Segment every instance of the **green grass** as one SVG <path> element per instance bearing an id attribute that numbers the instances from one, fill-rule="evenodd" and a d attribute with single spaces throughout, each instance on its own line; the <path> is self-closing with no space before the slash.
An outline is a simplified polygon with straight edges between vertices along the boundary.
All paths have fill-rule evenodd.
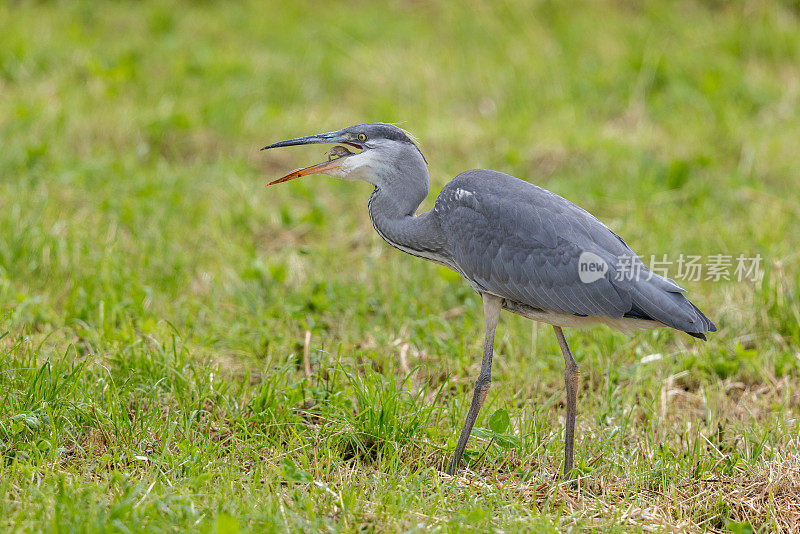
<path id="1" fill-rule="evenodd" d="M 797 5 L 788 3 L 560 3 L 511 1 L 464 4 L 279 2 L 2 3 L 0 11 L 0 528 L 21 531 L 274 531 L 695 530 L 768 531 L 797 528 L 800 486 L 798 412 L 800 388 L 800 157 L 800 24 Z M 502 315 L 496 345 L 494 383 L 457 478 L 442 474 L 460 430 L 480 361 L 482 314 L 479 298 L 452 273 L 387 247 L 373 231 L 365 210 L 370 187 L 314 176 L 267 190 L 266 181 L 320 158 L 319 146 L 258 153 L 265 143 L 368 121 L 396 122 L 417 135 L 430 164 L 432 194 L 461 170 L 478 167 L 498 169 L 546 187 L 597 214 L 641 254 L 762 255 L 764 281 L 680 281 L 720 329 L 705 344 L 664 329 L 627 338 L 603 328 L 566 332 L 582 370 L 576 455 L 581 483 L 564 486 L 557 477 L 563 452 L 563 362 L 551 330 L 510 314 Z"/>

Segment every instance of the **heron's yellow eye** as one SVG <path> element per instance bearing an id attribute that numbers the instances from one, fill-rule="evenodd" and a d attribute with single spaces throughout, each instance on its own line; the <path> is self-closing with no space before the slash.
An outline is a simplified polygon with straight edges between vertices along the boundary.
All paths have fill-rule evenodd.
<path id="1" fill-rule="evenodd" d="M 361 133 L 357 135 L 359 141 L 366 141 L 367 136 L 363 133 Z"/>

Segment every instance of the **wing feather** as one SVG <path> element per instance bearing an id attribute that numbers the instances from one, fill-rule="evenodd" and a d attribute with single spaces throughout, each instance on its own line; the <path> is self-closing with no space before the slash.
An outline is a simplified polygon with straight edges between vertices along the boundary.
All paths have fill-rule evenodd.
<path id="1" fill-rule="evenodd" d="M 714 328 L 713 324 L 683 296 L 684 290 L 673 281 L 651 273 L 621 238 L 591 214 L 554 193 L 497 171 L 473 170 L 460 174 L 443 189 L 437 200 L 434 210 L 445 235 L 452 260 L 466 277 L 481 290 L 542 310 L 584 316 L 619 318 L 632 313 L 690 332 L 704 332 Z M 579 273 L 579 260 L 583 252 L 595 253 L 609 265 L 605 275 L 592 283 L 582 283 Z M 617 280 L 615 267 L 624 255 L 639 263 L 644 276 L 638 280 Z"/>

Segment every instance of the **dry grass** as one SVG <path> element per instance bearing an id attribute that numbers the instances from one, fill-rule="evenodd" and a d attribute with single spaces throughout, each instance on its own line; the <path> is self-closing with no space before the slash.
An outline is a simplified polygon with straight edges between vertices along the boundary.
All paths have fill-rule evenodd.
<path id="1" fill-rule="evenodd" d="M 675 479 L 668 490 L 657 490 L 644 486 L 638 478 L 585 475 L 568 482 L 561 481 L 557 470 L 550 470 L 551 482 L 532 484 L 518 483 L 513 475 L 500 475 L 488 479 L 476 478 L 474 472 L 454 477 L 453 483 L 462 488 L 478 492 L 489 487 L 496 491 L 511 494 L 523 504 L 541 512 L 562 514 L 574 525 L 594 525 L 600 527 L 612 525 L 625 525 L 651 532 L 730 532 L 732 520 L 764 531 L 794 533 L 800 531 L 800 456 L 793 457 L 760 464 L 752 472 L 717 476 L 713 478 Z"/>

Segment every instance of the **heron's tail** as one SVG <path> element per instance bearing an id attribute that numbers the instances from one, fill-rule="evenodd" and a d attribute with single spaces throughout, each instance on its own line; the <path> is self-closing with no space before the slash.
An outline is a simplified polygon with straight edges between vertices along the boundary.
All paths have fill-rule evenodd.
<path id="1" fill-rule="evenodd" d="M 706 333 L 718 330 L 713 322 L 696 306 L 683 295 L 685 291 L 672 280 L 653 274 L 649 280 L 635 282 L 630 289 L 632 298 L 632 309 L 624 316 L 652 320 L 706 341 Z"/>

